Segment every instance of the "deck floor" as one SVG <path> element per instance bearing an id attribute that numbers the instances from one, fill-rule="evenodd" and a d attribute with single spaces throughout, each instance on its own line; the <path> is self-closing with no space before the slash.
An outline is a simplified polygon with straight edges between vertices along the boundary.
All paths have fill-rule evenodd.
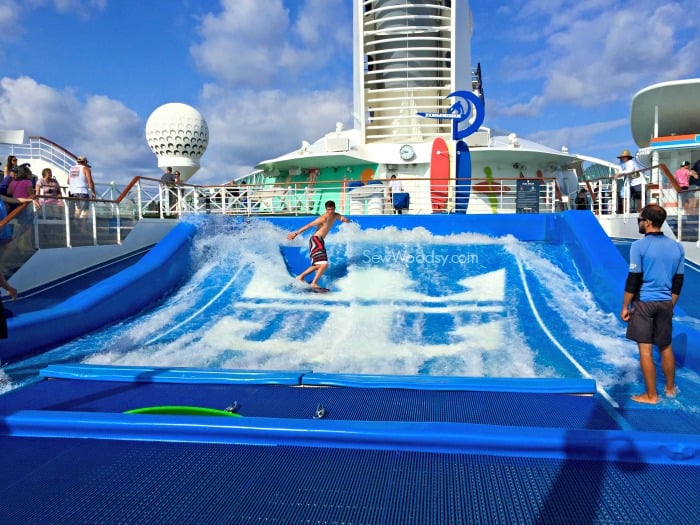
<path id="1" fill-rule="evenodd" d="M 52 377 L 5 394 L 0 409 L 0 444 L 4 458 L 0 476 L 0 523 L 100 524 L 127 523 L 219 524 L 224 523 L 344 523 L 348 524 L 539 523 L 565 524 L 624 523 L 691 523 L 696 519 L 700 473 L 697 463 L 698 422 L 678 420 L 673 411 L 647 410 L 612 412 L 597 395 L 512 391 L 331 386 L 302 386 L 291 384 L 128 381 Z M 124 411 L 143 406 L 186 405 L 223 409 L 235 402 L 241 418 L 125 415 Z M 659 419 L 674 427 L 674 436 L 639 431 Z M 649 441 L 652 450 L 664 447 L 676 450 L 676 455 L 647 457 L 637 444 Z M 561 454 L 548 452 L 549 434 L 562 436 Z M 617 445 L 623 453 L 610 459 L 606 441 L 631 440 Z M 320 404 L 327 412 L 322 420 L 312 418 Z"/>

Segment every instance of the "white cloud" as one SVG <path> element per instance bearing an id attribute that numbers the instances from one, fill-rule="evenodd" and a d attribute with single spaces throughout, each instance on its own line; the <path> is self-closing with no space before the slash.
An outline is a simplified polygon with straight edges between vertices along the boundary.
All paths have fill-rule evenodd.
<path id="1" fill-rule="evenodd" d="M 514 33 L 522 45 L 504 61 L 504 80 L 514 83 L 538 79 L 542 82 L 541 93 L 532 97 L 540 102 L 539 106 L 515 100 L 511 109 L 502 109 L 503 113 L 513 115 L 519 114 L 536 115 L 530 110 L 556 103 L 562 103 L 584 107 L 592 107 L 628 100 L 634 92 L 652 83 L 698 75 L 700 40 L 693 17 L 687 15 L 697 10 L 697 0 L 681 0 L 660 4 L 653 0 L 641 0 L 634 2 L 611 2 L 607 0 L 531 0 L 523 3 L 511 23 L 519 30 Z M 533 42 L 533 35 L 543 35 L 541 40 Z"/>
<path id="2" fill-rule="evenodd" d="M 218 183 L 249 174 L 256 163 L 297 149 L 302 139 L 312 141 L 335 129 L 335 123 L 341 121 L 350 128 L 352 105 L 349 72 L 343 76 L 327 71 L 328 62 L 351 57 L 350 4 L 345 0 L 310 0 L 295 6 L 294 20 L 281 0 L 271 0 L 262 8 L 256 0 L 222 0 L 220 12 L 203 16 L 196 29 L 202 40 L 190 49 L 197 66 L 212 76 L 215 81 L 203 86 L 198 107 L 210 126 L 210 143 L 202 161 L 202 168 L 192 181 L 198 183 Z M 70 88 L 59 89 L 39 83 L 28 77 L 0 80 L 0 129 L 25 129 L 27 135 L 42 135 L 56 141 L 74 153 L 88 155 L 98 181 L 128 182 L 135 174 L 158 175 L 157 160 L 147 147 L 144 132 L 146 115 L 139 116 L 120 101 L 98 94 L 80 94 Z M 62 12 L 78 9 L 79 2 L 64 0 L 53 5 Z M 32 0 L 34 9 L 47 4 L 49 0 Z M 103 4 L 98 1 L 87 7 L 98 8 Z"/>
<path id="3" fill-rule="evenodd" d="M 517 103 L 506 106 L 497 103 L 488 106 L 494 110 L 491 112 L 493 117 L 499 117 L 503 116 L 512 117 L 534 117 L 538 115 L 542 107 L 543 103 L 542 97 L 532 97 L 528 102 L 522 103 Z"/>
<path id="4" fill-rule="evenodd" d="M 350 128 L 351 122 L 351 93 L 349 88 L 330 91 L 308 91 L 293 93 L 286 93 L 280 90 L 232 92 L 220 86 L 209 85 L 203 90 L 201 110 L 207 121 L 212 139 L 202 162 L 207 167 L 196 175 L 195 182 L 221 182 L 250 173 L 254 165 L 263 160 L 269 159 L 299 148 L 302 140 L 314 141 L 335 129 L 335 123 L 340 121 Z"/>
<path id="5" fill-rule="evenodd" d="M 682 71 L 676 57 L 676 46 L 683 31 L 685 14 L 678 4 L 669 4 L 656 7 L 635 6 L 630 9 L 601 14 L 598 18 L 575 22 L 561 32 L 551 36 L 549 40 L 553 57 L 544 88 L 544 97 L 549 101 L 575 102 L 584 106 L 593 106 L 618 100 L 623 96 L 663 77 L 679 78 L 691 70 Z"/>
<path id="6" fill-rule="evenodd" d="M 629 125 L 627 118 L 613 120 L 578 126 L 566 127 L 558 129 L 540 131 L 529 134 L 527 138 L 548 145 L 556 149 L 566 146 L 573 152 L 580 152 L 585 151 L 595 145 L 600 146 L 601 137 L 609 133 L 613 132 L 618 134 Z"/>
<path id="7" fill-rule="evenodd" d="M 142 124 L 137 114 L 122 103 L 103 96 L 90 96 L 83 102 L 69 89 L 60 91 L 27 77 L 21 77 L 16 79 L 4 78 L 0 80 L 0 129 L 24 129 L 27 136 L 44 136 L 50 139 L 59 140 L 61 145 L 76 155 L 84 154 L 90 158 L 98 183 L 114 180 L 125 182 L 151 165 L 157 171 L 156 159 L 147 147 Z"/>
<path id="8" fill-rule="evenodd" d="M 271 81 L 278 73 L 279 56 L 283 54 L 294 55 L 282 38 L 289 30 L 289 15 L 281 0 L 268 0 L 263 8 L 258 0 L 221 0 L 222 12 L 218 14 L 209 14 L 204 17 L 197 29 L 202 41 L 191 48 L 191 53 L 198 68 L 215 79 L 228 84 L 243 86 L 262 86 Z"/>
<path id="9" fill-rule="evenodd" d="M 309 0 L 301 6 L 297 19 L 291 21 L 289 11 L 280 0 L 267 0 L 262 9 L 259 0 L 221 0 L 221 12 L 208 14 L 201 21 L 196 30 L 202 41 L 192 46 L 190 52 L 198 69 L 222 84 L 235 87 L 253 87 L 262 88 L 273 85 L 304 85 L 336 56 L 339 48 L 351 53 L 351 26 L 344 0 Z"/>
<path id="10" fill-rule="evenodd" d="M 7 129 L 26 129 L 29 134 L 40 134 L 49 136 L 65 135 L 74 135 L 77 126 L 72 117 L 79 108 L 79 104 L 69 91 L 60 92 L 49 86 L 40 84 L 28 77 L 21 77 L 16 79 L 4 78 L 0 81 L 0 128 Z"/>
<path id="11" fill-rule="evenodd" d="M 300 140 L 315 141 L 334 129 L 338 120 L 351 127 L 351 110 L 350 60 L 352 48 L 351 4 L 346 0 L 307 0 L 296 5 L 293 13 L 279 0 L 269 0 L 262 11 L 257 0 L 222 0 L 220 12 L 207 14 L 196 29 L 201 41 L 191 47 L 190 52 L 198 69 L 211 76 L 214 81 L 204 86 L 200 99 L 200 110 L 207 120 L 210 132 L 210 143 L 202 162 L 203 167 L 193 180 L 199 183 L 225 181 L 250 173 L 257 162 L 278 156 L 300 147 Z M 339 57 L 348 61 L 348 72 L 340 74 L 328 65 L 339 61 Z"/>
<path id="12" fill-rule="evenodd" d="M 103 175 L 110 180 L 127 180 L 138 173 L 132 170 L 137 167 L 142 169 L 152 165 L 155 172 L 157 164 L 155 157 L 146 144 L 144 125 L 137 114 L 122 103 L 104 96 L 90 96 L 80 110 L 80 123 L 76 142 L 83 152 L 74 152 L 78 154 L 86 154 L 90 159 L 97 176 Z"/>
<path id="13" fill-rule="evenodd" d="M 53 3 L 56 9 L 59 13 L 74 13 L 81 17 L 89 17 L 92 10 L 104 10 L 107 5 L 107 0 L 53 0 Z"/>
<path id="14" fill-rule="evenodd" d="M 25 0 L 21 2 L 17 0 L 0 0 L 0 42 L 16 42 L 28 37 L 35 28 L 28 27 L 23 24 L 23 16 L 27 11 L 37 9 L 47 5 L 52 5 L 57 12 L 65 14 L 73 14 L 84 20 L 89 19 L 93 12 L 104 10 L 107 6 L 107 0 Z M 0 46 L 0 61 L 4 60 L 5 50 Z"/>
<path id="15" fill-rule="evenodd" d="M 18 22 L 20 18 L 20 8 L 17 2 L 13 0 L 4 0 L 0 5 L 0 41 L 5 41 L 12 40 L 18 37 L 16 33 L 18 26 L 19 28 Z"/>
<path id="16" fill-rule="evenodd" d="M 351 3 L 346 0 L 306 0 L 294 25 L 294 33 L 307 45 L 318 45 L 319 52 L 324 49 L 331 54 L 336 46 L 342 49 L 351 49 L 352 41 L 352 13 L 349 8 Z"/>

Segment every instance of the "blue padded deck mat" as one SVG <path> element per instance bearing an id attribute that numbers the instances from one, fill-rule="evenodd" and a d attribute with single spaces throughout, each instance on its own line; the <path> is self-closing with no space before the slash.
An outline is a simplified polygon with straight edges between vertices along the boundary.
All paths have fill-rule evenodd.
<path id="1" fill-rule="evenodd" d="M 0 522 L 11 524 L 97 525 L 104 524 L 222 524 L 273 523 L 414 524 L 477 523 L 600 524 L 604 523 L 687 524 L 696 522 L 700 470 L 696 467 L 439 453 L 275 446 L 235 445 L 69 439 L 49 439 L 0 437 L 4 468 L 0 470 Z"/>
<path id="2" fill-rule="evenodd" d="M 8 414 L 20 410 L 78 411 L 87 412 L 120 412 L 141 407 L 165 405 L 185 405 L 224 409 L 237 401 L 238 411 L 242 416 L 311 419 L 320 403 L 326 410 L 326 419 L 337 420 L 450 422 L 559 428 L 620 429 L 618 425 L 593 396 L 510 392 L 443 391 L 338 387 L 293 387 L 276 385 L 218 384 L 123 383 L 111 381 L 89 381 L 50 379 L 4 394 L 0 414 Z"/>
<path id="3" fill-rule="evenodd" d="M 700 414 L 695 410 L 689 410 L 680 405 L 677 407 L 666 407 L 658 406 L 639 407 L 628 407 L 620 411 L 621 415 L 631 427 L 640 430 L 651 432 L 674 432 L 688 434 L 700 434 Z"/>

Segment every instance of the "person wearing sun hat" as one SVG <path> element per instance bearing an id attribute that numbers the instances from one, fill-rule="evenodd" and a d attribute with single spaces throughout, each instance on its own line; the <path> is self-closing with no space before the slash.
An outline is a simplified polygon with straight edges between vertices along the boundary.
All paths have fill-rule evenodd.
<path id="1" fill-rule="evenodd" d="M 75 201 L 74 208 L 74 212 L 75 218 L 87 218 L 89 210 L 89 200 L 96 198 L 95 187 L 88 159 L 84 156 L 79 156 L 76 161 L 76 164 L 70 169 L 68 177 L 69 196 L 82 200 Z"/>
<path id="2" fill-rule="evenodd" d="M 624 149 L 618 157 L 620 164 L 620 169 L 615 178 L 623 177 L 624 179 L 620 193 L 618 213 L 622 213 L 622 202 L 627 196 L 631 198 L 631 205 L 630 212 L 634 212 L 641 209 L 641 197 L 644 190 L 645 180 L 644 174 L 639 172 L 642 168 L 637 162 L 629 150 Z"/>

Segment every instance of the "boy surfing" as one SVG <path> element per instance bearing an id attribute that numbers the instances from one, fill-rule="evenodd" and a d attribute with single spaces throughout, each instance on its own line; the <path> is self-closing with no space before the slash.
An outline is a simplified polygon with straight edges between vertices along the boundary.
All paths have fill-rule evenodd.
<path id="1" fill-rule="evenodd" d="M 351 220 L 335 212 L 336 205 L 334 201 L 330 200 L 325 203 L 325 213 L 307 224 L 296 231 L 289 233 L 287 239 L 292 240 L 307 229 L 315 226 L 316 230 L 309 240 L 309 249 L 311 262 L 311 266 L 296 277 L 297 280 L 303 281 L 306 276 L 316 272 L 311 283 L 311 288 L 317 291 L 322 291 L 321 287 L 317 284 L 319 279 L 328 267 L 328 259 L 324 240 L 331 228 L 337 220 L 346 223 Z"/>

